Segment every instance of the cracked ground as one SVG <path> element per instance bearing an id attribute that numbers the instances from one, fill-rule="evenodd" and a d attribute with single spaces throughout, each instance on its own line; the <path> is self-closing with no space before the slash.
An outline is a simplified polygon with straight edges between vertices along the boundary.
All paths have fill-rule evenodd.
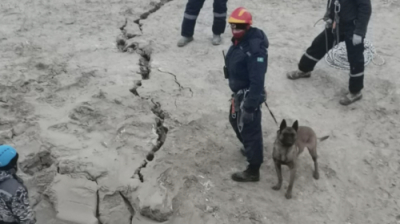
<path id="1" fill-rule="evenodd" d="M 186 0 L 132 0 L 20 1 L 2 0 L 0 4 L 0 46 L 2 50 L 0 61 L 0 143 L 14 145 L 20 154 L 20 175 L 25 181 L 39 223 L 48 224 L 149 224 L 162 222 L 171 224 L 204 223 L 267 223 L 310 223 L 393 224 L 399 222 L 400 151 L 398 147 L 400 133 L 398 61 L 400 54 L 396 46 L 400 32 L 396 25 L 400 22 L 399 1 L 374 0 L 370 29 L 367 35 L 386 62 L 382 67 L 372 63 L 367 66 L 363 101 L 345 108 L 338 104 L 340 93 L 346 88 L 348 79 L 346 71 L 334 70 L 321 60 L 312 77 L 306 81 L 293 82 L 285 78 L 285 72 L 296 68 L 297 61 L 314 36 L 320 32 L 322 25 L 312 26 L 323 15 L 325 4 L 315 0 L 299 3 L 293 0 L 247 1 L 232 0 L 228 2 L 228 13 L 238 6 L 244 6 L 253 13 L 254 25 L 264 30 L 270 40 L 269 65 L 266 81 L 269 105 L 278 119 L 297 119 L 301 125 L 312 126 L 319 136 L 329 134 L 330 138 L 319 145 L 320 180 L 312 179 L 312 159 L 302 154 L 291 201 L 284 198 L 288 177 L 287 169 L 283 169 L 283 186 L 281 192 L 270 189 L 277 181 L 271 155 L 277 126 L 263 107 L 264 161 L 260 183 L 242 184 L 230 181 L 230 173 L 245 168 L 246 163 L 239 151 L 240 146 L 228 122 L 228 113 L 230 92 L 222 72 L 223 61 L 222 52 L 230 46 L 230 30 L 226 29 L 221 46 L 211 45 L 212 1 L 206 1 L 196 24 L 195 40 L 183 49 L 177 47 Z"/>

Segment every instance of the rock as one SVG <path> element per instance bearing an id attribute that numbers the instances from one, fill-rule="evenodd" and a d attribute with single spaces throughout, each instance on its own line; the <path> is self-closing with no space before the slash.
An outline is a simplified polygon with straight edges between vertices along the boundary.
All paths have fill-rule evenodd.
<path id="1" fill-rule="evenodd" d="M 66 159 L 59 162 L 58 167 L 58 172 L 61 174 L 82 174 L 88 179 L 92 181 L 95 181 L 100 177 L 104 176 L 108 173 L 106 169 L 102 167 L 100 167 L 89 161 L 73 160 Z"/>
<path id="2" fill-rule="evenodd" d="M 0 138 L 3 139 L 12 139 L 13 137 L 13 135 L 12 128 L 9 128 L 5 130 L 0 130 Z"/>
<path id="3" fill-rule="evenodd" d="M 41 146 L 38 152 L 31 153 L 29 154 L 22 160 L 21 161 L 19 165 L 22 171 L 27 174 L 32 175 L 37 172 L 41 171 L 51 166 L 54 162 L 49 149 L 42 147 Z"/>
<path id="4" fill-rule="evenodd" d="M 13 128 L 13 134 L 16 136 L 22 135 L 26 130 L 28 128 L 28 124 L 24 123 L 20 123 L 16 125 Z"/>
<path id="5" fill-rule="evenodd" d="M 53 181 L 57 173 L 55 169 L 53 170 L 46 170 L 45 172 L 39 173 L 33 177 L 37 188 L 37 193 L 42 194 L 50 185 Z"/>
<path id="6" fill-rule="evenodd" d="M 140 204 L 140 214 L 151 219 L 159 222 L 163 222 L 168 220 L 169 218 L 173 213 L 172 203 L 172 199 L 169 198 L 167 193 L 163 193 L 159 190 L 154 193 L 155 194 L 150 195 L 148 199 L 143 201 L 139 199 L 141 203 Z"/>
<path id="7" fill-rule="evenodd" d="M 126 27 L 122 30 L 122 32 L 126 39 L 130 39 L 141 35 L 141 31 L 138 25 L 134 23 L 128 23 Z"/>
<path id="8" fill-rule="evenodd" d="M 45 193 L 52 203 L 57 214 L 56 218 L 62 221 L 70 222 L 76 224 L 98 224 L 98 221 L 96 217 L 97 203 L 97 185 L 96 183 L 85 178 L 74 178 L 64 175 L 57 175 L 51 187 Z"/>
<path id="9" fill-rule="evenodd" d="M 123 199 L 122 193 L 118 192 L 119 191 L 113 192 L 105 192 L 101 190 L 99 192 L 100 205 L 99 206 L 99 218 L 102 224 L 130 224 L 134 213 L 132 206 Z"/>

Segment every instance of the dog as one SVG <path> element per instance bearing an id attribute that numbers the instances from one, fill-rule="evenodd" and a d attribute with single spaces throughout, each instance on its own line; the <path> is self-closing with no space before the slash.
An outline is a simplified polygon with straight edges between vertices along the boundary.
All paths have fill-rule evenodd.
<path id="1" fill-rule="evenodd" d="M 315 179 L 319 179 L 319 175 L 317 157 L 317 142 L 325 140 L 330 136 L 325 136 L 321 138 L 317 138 L 316 134 L 310 127 L 302 126 L 299 127 L 297 119 L 293 124 L 292 127 L 288 127 L 284 118 L 280 124 L 280 128 L 277 132 L 277 136 L 274 143 L 273 150 L 273 155 L 272 155 L 278 179 L 278 183 L 271 188 L 274 190 L 280 190 L 282 183 L 282 178 L 281 165 L 287 165 L 290 170 L 290 174 L 289 185 L 285 197 L 288 199 L 292 198 L 292 190 L 295 177 L 298 166 L 298 157 L 303 151 L 306 146 L 314 162 L 314 169 L 313 176 Z"/>

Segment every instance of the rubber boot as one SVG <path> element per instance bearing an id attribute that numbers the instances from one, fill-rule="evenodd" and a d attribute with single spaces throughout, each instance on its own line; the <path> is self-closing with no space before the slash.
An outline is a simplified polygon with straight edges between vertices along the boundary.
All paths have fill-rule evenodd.
<path id="1" fill-rule="evenodd" d="M 259 166 L 253 166 L 249 165 L 246 170 L 245 170 L 241 172 L 237 172 L 231 175 L 232 180 L 239 182 L 255 182 L 259 181 L 260 174 L 259 171 Z"/>

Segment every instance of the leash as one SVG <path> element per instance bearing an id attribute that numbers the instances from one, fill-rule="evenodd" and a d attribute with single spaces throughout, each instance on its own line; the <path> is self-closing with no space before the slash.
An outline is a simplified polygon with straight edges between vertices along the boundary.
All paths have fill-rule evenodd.
<path id="1" fill-rule="evenodd" d="M 266 101 L 264 101 L 264 103 L 269 111 L 276 124 L 277 125 L 278 125 L 277 121 L 274 115 L 270 109 Z"/>

